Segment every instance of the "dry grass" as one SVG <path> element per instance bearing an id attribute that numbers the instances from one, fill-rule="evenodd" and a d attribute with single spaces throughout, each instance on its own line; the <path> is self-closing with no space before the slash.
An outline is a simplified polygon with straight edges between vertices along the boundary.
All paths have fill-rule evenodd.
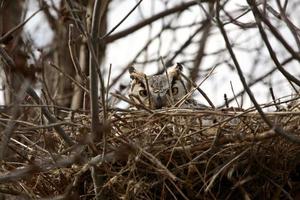
<path id="1" fill-rule="evenodd" d="M 29 118 L 25 120 L 19 119 L 12 138 L 9 144 L 9 153 L 6 161 L 1 161 L 0 192 L 9 198 L 26 199 L 93 199 L 97 190 L 98 199 L 291 199 L 296 198 L 300 191 L 299 162 L 300 145 L 287 141 L 268 128 L 256 112 L 244 111 L 221 111 L 176 109 L 157 110 L 150 113 L 146 111 L 109 111 L 109 120 L 98 129 L 106 134 L 106 146 L 101 140 L 94 138 L 95 143 L 90 136 L 90 117 L 81 113 L 70 113 L 60 124 L 72 139 L 76 141 L 76 145 L 68 148 L 55 132 L 52 126 L 38 126 L 41 118 Z M 300 116 L 298 111 L 284 111 L 267 113 L 272 122 L 283 128 L 286 133 L 300 136 Z M 1 120 L 3 130 L 8 121 L 8 116 L 2 115 Z"/>

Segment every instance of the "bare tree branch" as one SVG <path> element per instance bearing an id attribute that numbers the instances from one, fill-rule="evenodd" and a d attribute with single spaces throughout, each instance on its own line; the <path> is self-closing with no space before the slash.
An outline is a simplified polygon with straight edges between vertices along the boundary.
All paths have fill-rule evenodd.
<path id="1" fill-rule="evenodd" d="M 299 143 L 300 143 L 300 138 L 296 136 L 286 133 L 281 128 L 277 126 L 272 124 L 272 123 L 267 117 L 264 113 L 262 109 L 257 102 L 252 92 L 249 88 L 247 84 L 244 76 L 240 66 L 233 51 L 222 22 L 220 19 L 220 3 L 221 2 L 217 1 L 216 6 L 217 14 L 216 12 L 216 17 L 218 24 L 219 27 L 223 37 L 226 44 L 226 46 L 230 54 L 236 68 L 241 81 L 246 91 L 255 107 L 267 125 L 272 129 L 279 135 L 288 140 L 292 142 Z M 251 0 L 247 0 L 249 4 L 255 3 Z"/>

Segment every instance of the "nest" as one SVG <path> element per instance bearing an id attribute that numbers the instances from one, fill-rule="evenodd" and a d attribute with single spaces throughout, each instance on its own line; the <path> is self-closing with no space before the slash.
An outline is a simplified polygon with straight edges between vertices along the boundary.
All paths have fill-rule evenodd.
<path id="1" fill-rule="evenodd" d="M 243 111 L 225 110 L 214 111 L 210 110 L 178 109 L 173 108 L 153 111 L 131 111 L 109 110 L 107 119 L 99 126 L 99 134 L 106 137 L 95 137 L 90 134 L 90 116 L 82 113 L 70 113 L 61 123 L 47 126 L 38 126 L 39 118 L 24 121 L 19 120 L 9 143 L 8 156 L 2 163 L 0 180 L 1 184 L 0 192 L 9 198 L 15 197 L 26 199 L 139 199 L 291 199 L 296 198 L 300 191 L 299 161 L 300 147 L 297 143 L 281 137 L 262 120 L 259 114 L 252 110 Z M 298 110 L 266 113 L 267 117 L 287 134 L 300 137 L 300 114 Z M 74 146 L 68 147 L 56 133 L 52 127 L 60 125 L 75 142 Z"/>

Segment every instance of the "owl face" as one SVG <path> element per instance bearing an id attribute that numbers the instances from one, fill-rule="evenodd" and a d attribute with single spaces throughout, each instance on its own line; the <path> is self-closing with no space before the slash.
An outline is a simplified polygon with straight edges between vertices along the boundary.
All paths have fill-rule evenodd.
<path id="1" fill-rule="evenodd" d="M 168 107 L 175 103 L 183 97 L 187 92 L 185 85 L 181 78 L 180 74 L 182 70 L 182 65 L 178 64 L 168 68 L 166 72 L 158 75 L 148 76 L 141 72 L 137 72 L 132 66 L 129 70 L 130 76 L 132 80 L 130 90 L 130 96 L 135 102 L 139 104 L 143 104 L 149 108 L 154 109 L 158 109 L 164 107 Z"/>

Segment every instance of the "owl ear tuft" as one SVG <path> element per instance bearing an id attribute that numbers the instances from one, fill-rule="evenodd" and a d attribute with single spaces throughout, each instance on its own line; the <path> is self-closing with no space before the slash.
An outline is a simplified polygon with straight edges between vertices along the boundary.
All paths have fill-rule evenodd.
<path id="1" fill-rule="evenodd" d="M 175 79 L 178 79 L 179 78 L 181 73 L 183 69 L 183 65 L 179 63 L 177 63 L 167 69 L 167 72 L 171 79 L 177 78 Z"/>
<path id="2" fill-rule="evenodd" d="M 183 65 L 180 63 L 176 63 L 176 67 L 181 71 L 183 70 Z"/>
<path id="3" fill-rule="evenodd" d="M 137 71 L 136 70 L 133 66 L 132 66 L 128 68 L 129 73 L 131 74 Z"/>
<path id="4" fill-rule="evenodd" d="M 144 75 L 143 73 L 139 72 L 137 72 L 135 68 L 132 66 L 128 68 L 128 69 L 130 76 L 131 79 L 137 80 L 141 81 L 143 79 Z"/>

